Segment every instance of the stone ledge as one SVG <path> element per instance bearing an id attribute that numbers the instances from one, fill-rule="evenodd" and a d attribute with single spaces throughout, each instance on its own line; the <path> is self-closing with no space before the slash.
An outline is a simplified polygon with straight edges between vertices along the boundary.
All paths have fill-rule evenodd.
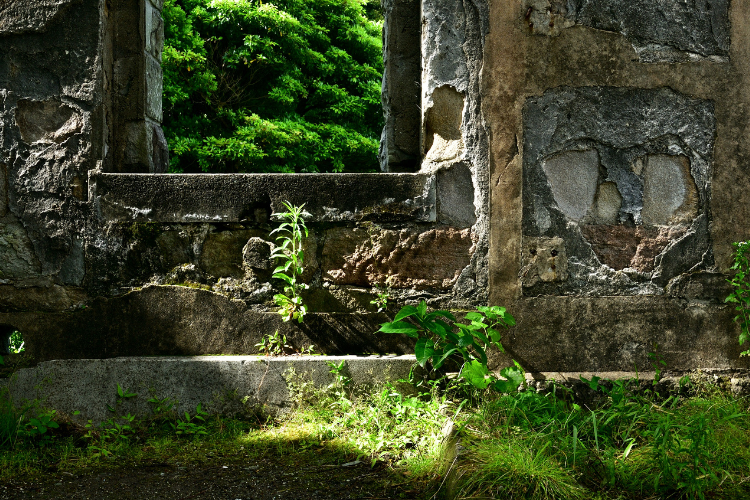
<path id="1" fill-rule="evenodd" d="M 88 179 L 92 192 L 89 198 L 95 200 L 102 218 L 113 221 L 136 221 L 173 223 L 196 222 L 253 222 L 258 219 L 257 210 L 284 211 L 282 200 L 297 205 L 305 204 L 305 208 L 311 215 L 307 222 L 355 222 L 359 221 L 402 222 L 411 221 L 432 222 L 436 220 L 435 175 L 421 174 L 167 174 L 163 175 L 95 173 Z"/>
<path id="2" fill-rule="evenodd" d="M 414 355 L 398 356 L 292 356 L 278 357 L 244 356 L 154 357 L 127 357 L 106 359 L 58 360 L 44 362 L 33 368 L 21 369 L 10 379 L 0 380 L 0 392 L 9 387 L 13 402 L 17 407 L 25 402 L 37 400 L 43 406 L 72 417 L 76 422 L 84 423 L 89 419 L 100 422 L 114 416 L 107 409 L 108 405 L 114 407 L 117 401 L 117 385 L 137 395 L 124 401 L 118 410 L 123 415 L 130 413 L 142 418 L 149 417 L 151 410 L 148 399 L 153 398 L 178 400 L 177 409 L 180 415 L 187 411 L 193 414 L 199 402 L 210 414 L 231 414 L 246 413 L 259 406 L 271 414 L 287 412 L 293 404 L 294 383 L 310 382 L 316 387 L 324 387 L 335 381 L 327 362 L 345 362 L 344 374 L 350 377 L 354 386 L 375 386 L 407 377 L 415 361 Z"/>

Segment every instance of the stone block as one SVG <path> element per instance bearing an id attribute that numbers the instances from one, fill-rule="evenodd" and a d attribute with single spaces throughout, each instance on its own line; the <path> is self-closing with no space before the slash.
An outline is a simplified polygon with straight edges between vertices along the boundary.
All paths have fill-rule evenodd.
<path id="1" fill-rule="evenodd" d="M 117 120 L 121 123 L 128 121 L 143 120 L 146 114 L 146 59 L 142 51 L 134 56 L 115 60 L 113 75 L 113 98 Z"/>
<path id="2" fill-rule="evenodd" d="M 161 62 L 164 43 L 164 22 L 162 17 L 160 11 L 147 1 L 145 22 L 146 24 L 146 41 L 145 51 L 149 54 L 157 61 Z"/>
<path id="3" fill-rule="evenodd" d="M 83 119 L 80 113 L 74 108 L 59 101 L 35 101 L 23 99 L 18 101 L 15 115 L 15 119 L 23 141 L 29 144 L 37 142 L 47 142 L 60 143 L 75 134 L 80 133 L 83 126 Z"/>
<path id="4" fill-rule="evenodd" d="M 121 131 L 121 135 L 118 139 L 119 151 L 117 168 L 124 172 L 155 173 L 164 173 L 168 165 L 168 147 L 162 130 L 159 124 L 147 120 L 127 121 Z"/>
<path id="5" fill-rule="evenodd" d="M 0 5 L 0 36 L 5 35 L 41 32 L 45 31 L 52 22 L 72 4 L 80 2 L 80 0 L 7 0 Z"/>
<path id="6" fill-rule="evenodd" d="M 458 163 L 446 169 L 439 170 L 437 174 L 437 191 L 436 195 L 438 218 L 439 222 L 455 227 L 471 227 L 476 223 L 475 194 L 474 182 L 471 171 L 465 163 Z"/>
<path id="7" fill-rule="evenodd" d="M 259 352 L 256 346 L 264 336 L 277 330 L 287 337 L 287 343 L 297 350 L 315 344 L 317 353 L 337 355 L 363 353 L 413 353 L 414 341 L 404 336 L 362 334 L 377 331 L 380 324 L 390 320 L 386 313 L 308 313 L 303 324 L 287 322 L 276 312 L 257 312 L 242 301 L 232 299 L 220 294 L 185 286 L 148 286 L 122 296 L 110 299 L 99 297 L 88 301 L 85 309 L 55 314 L 32 312 L 0 313 L 0 324 L 13 324 L 23 333 L 31 356 L 40 361 L 55 359 L 86 359 L 121 356 L 141 356 L 227 354 L 251 354 Z M 0 297 L 0 305 L 6 299 Z"/>
<path id="8" fill-rule="evenodd" d="M 233 277 L 240 278 L 244 276 L 243 261 L 243 249 L 250 238 L 263 236 L 262 232 L 255 230 L 235 230 L 210 233 L 203 244 L 199 261 L 201 269 L 209 275 L 216 277 Z"/>
<path id="9" fill-rule="evenodd" d="M 64 287 L 59 285 L 26 287 L 22 288 L 11 285 L 0 285 L 0 312 L 4 313 L 24 311 L 33 311 L 45 313 L 62 311 L 74 309 L 85 302 L 87 295 L 82 289 L 74 287 Z"/>
<path id="10" fill-rule="evenodd" d="M 33 244 L 23 226 L 18 223 L 0 223 L 0 280 L 19 279 L 28 279 L 39 275 L 41 271 L 41 265 L 34 251 Z"/>
<path id="11" fill-rule="evenodd" d="M 146 11 L 142 2 L 148 2 L 148 0 L 118 0 L 117 2 L 113 2 L 112 11 L 114 31 L 113 38 L 113 57 L 116 64 L 118 60 L 133 57 L 143 57 L 144 50 L 146 45 L 146 38 L 145 26 L 147 21 L 144 18 Z"/>
<path id="12" fill-rule="evenodd" d="M 149 56 L 146 56 L 146 71 L 145 75 L 146 101 L 146 116 L 159 123 L 162 121 L 162 108 L 163 78 L 162 69 L 160 63 L 156 60 Z"/>
<path id="13" fill-rule="evenodd" d="M 163 7 L 165 0 L 148 0 L 146 1 L 150 1 L 151 5 L 160 12 L 163 10 Z"/>
<path id="14" fill-rule="evenodd" d="M 122 174 L 97 174 L 95 178 L 98 200 L 104 217 L 113 220 L 146 220 L 166 222 L 244 222 L 267 223 L 267 214 L 283 210 L 282 200 L 297 205 L 306 204 L 305 208 L 311 215 L 308 221 L 327 222 L 355 222 L 359 221 L 396 222 L 414 221 L 425 222 L 435 221 L 435 176 L 423 174 L 300 174 L 291 175 L 257 174 L 217 175 L 187 174 L 152 177 Z"/>
<path id="15" fill-rule="evenodd" d="M 9 207 L 8 186 L 7 171 L 7 165 L 0 163 L 0 217 L 4 217 L 8 213 Z M 0 134 L 2 131 L 0 129 Z"/>
<path id="16" fill-rule="evenodd" d="M 382 135 L 379 155 L 382 170 L 386 172 L 418 172 L 421 157 L 420 134 L 422 117 L 420 109 L 421 95 L 420 58 L 421 12 L 421 2 L 417 0 L 384 0 L 382 4 L 384 19 L 383 33 L 384 49 L 383 53 L 384 71 L 382 95 L 385 123 Z"/>
<path id="17" fill-rule="evenodd" d="M 340 285 L 374 286 L 387 284 L 395 288 L 414 288 L 419 289 L 432 288 L 449 289 L 455 284 L 463 269 L 470 264 L 476 241 L 470 229 L 442 227 L 428 230 L 408 229 L 399 230 L 334 228 L 328 231 L 325 236 L 321 260 L 324 280 Z"/>
<path id="18" fill-rule="evenodd" d="M 111 416 L 106 407 L 115 405 L 118 384 L 137 395 L 122 404 L 122 411 L 147 419 L 153 412 L 147 400 L 153 397 L 177 401 L 177 413 L 194 412 L 198 403 L 210 414 L 248 414 L 259 408 L 274 414 L 291 410 L 294 403 L 291 385 L 306 382 L 320 389 L 335 382 L 328 363 L 343 363 L 353 385 L 360 388 L 372 388 L 408 377 L 415 360 L 413 356 L 326 356 L 294 357 L 233 356 L 171 357 L 135 357 L 87 360 L 58 360 L 41 363 L 38 367 L 22 369 L 10 384 L 2 383 L 0 390 L 8 388 L 17 403 L 45 400 L 47 406 L 83 424 L 90 419 L 99 424 Z"/>

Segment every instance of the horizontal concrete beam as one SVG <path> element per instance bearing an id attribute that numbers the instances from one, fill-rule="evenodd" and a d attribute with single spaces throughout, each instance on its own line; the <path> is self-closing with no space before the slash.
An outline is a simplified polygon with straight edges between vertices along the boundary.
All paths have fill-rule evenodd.
<path id="1" fill-rule="evenodd" d="M 298 205 L 305 204 L 305 210 L 311 214 L 309 221 L 328 222 L 349 222 L 364 221 L 395 222 L 410 221 L 433 222 L 436 218 L 435 176 L 423 174 L 168 174 L 163 175 L 96 173 L 89 178 L 90 196 L 97 203 L 101 215 L 105 220 L 178 223 L 183 222 L 252 222 L 258 220 L 258 211 L 284 211 L 283 200 Z"/>
<path id="2" fill-rule="evenodd" d="M 14 404 L 18 407 L 30 401 L 38 401 L 40 405 L 70 416 L 76 421 L 84 423 L 89 419 L 99 423 L 115 415 L 107 407 L 115 408 L 121 416 L 130 413 L 140 418 L 151 416 L 152 408 L 148 401 L 152 397 L 174 401 L 181 416 L 186 410 L 193 415 L 198 404 L 211 414 L 239 414 L 251 412 L 260 407 L 273 414 L 286 411 L 292 406 L 295 389 L 306 383 L 320 388 L 336 382 L 328 363 L 344 363 L 343 374 L 350 378 L 354 386 L 375 386 L 407 377 L 415 361 L 414 356 L 294 356 L 278 357 L 244 356 L 152 357 L 132 357 L 80 360 L 59 360 L 44 362 L 33 368 L 21 369 L 10 379 L 0 380 L 0 390 L 8 386 Z M 138 396 L 126 399 L 118 406 L 117 385 Z"/>

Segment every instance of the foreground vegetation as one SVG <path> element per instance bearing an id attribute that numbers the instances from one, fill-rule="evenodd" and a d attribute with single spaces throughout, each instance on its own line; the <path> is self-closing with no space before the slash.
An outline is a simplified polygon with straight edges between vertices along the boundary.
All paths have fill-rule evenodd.
<path id="1" fill-rule="evenodd" d="M 128 415 L 117 416 L 100 427 L 80 428 L 56 419 L 54 413 L 21 415 L 5 401 L 1 414 L 0 482 L 20 477 L 41 478 L 51 469 L 79 474 L 98 468 L 137 464 L 156 458 L 182 464 L 199 463 L 208 455 L 235 456 L 248 460 L 269 455 L 294 456 L 297 461 L 324 459 L 336 463 L 359 460 L 373 467 L 388 466 L 424 498 L 451 496 L 455 498 L 604 499 L 685 498 L 750 498 L 750 415 L 747 402 L 705 385 L 689 385 L 690 396 L 662 396 L 634 381 L 605 384 L 587 381 L 599 396 L 599 402 L 581 405 L 572 401 L 569 391 L 559 386 L 544 394 L 529 390 L 505 395 L 481 392 L 454 385 L 446 389 L 444 381 L 422 385 L 422 395 L 404 395 L 390 385 L 372 393 L 357 394 L 347 386 L 347 378 L 335 371 L 338 381 L 322 391 L 297 384 L 298 407 L 287 415 L 273 419 L 262 417 L 235 419 L 203 416 L 202 411 L 178 417 L 167 402 L 154 400 L 154 415 L 142 422 Z M 461 443 L 460 453 L 454 460 L 443 437 L 447 423 Z M 119 387 L 123 399 L 129 394 Z"/>

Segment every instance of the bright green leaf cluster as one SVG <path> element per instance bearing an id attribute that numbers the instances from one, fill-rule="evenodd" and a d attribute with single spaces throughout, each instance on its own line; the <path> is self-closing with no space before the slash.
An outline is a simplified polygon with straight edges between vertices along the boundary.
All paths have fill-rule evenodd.
<path id="1" fill-rule="evenodd" d="M 734 243 L 735 251 L 734 258 L 734 262 L 731 268 L 735 273 L 732 279 L 728 280 L 730 284 L 734 287 L 734 291 L 725 299 L 725 302 L 736 304 L 735 310 L 739 313 L 734 317 L 735 321 L 739 323 L 741 330 L 739 337 L 739 344 L 743 346 L 750 338 L 750 241 L 741 242 Z M 750 356 L 750 349 L 741 353 L 742 356 Z"/>
<path id="2" fill-rule="evenodd" d="M 416 339 L 415 356 L 420 366 L 425 367 L 429 362 L 436 371 L 449 359 L 460 355 L 463 360 L 460 377 L 479 389 L 490 387 L 500 392 L 513 392 L 524 382 L 524 370 L 514 361 L 515 366 L 503 368 L 500 379 L 488 369 L 487 348 L 494 347 L 504 353 L 499 328 L 506 328 L 515 325 L 515 320 L 503 307 L 495 306 L 487 307 L 481 306 L 475 311 L 467 313 L 465 318 L 468 323 L 459 323 L 450 311 L 439 310 L 428 313 L 426 301 L 421 301 L 418 306 L 404 306 L 391 322 L 383 324 L 379 331 L 385 333 L 403 334 Z"/>
<path id="3" fill-rule="evenodd" d="M 273 3 L 256 0 L 166 0 L 163 13 L 165 19 L 164 80 L 164 129 L 171 149 L 170 171 L 178 172 L 316 172 L 377 171 L 377 153 L 383 122 L 380 95 L 383 66 L 379 3 L 375 0 L 277 0 Z"/>

